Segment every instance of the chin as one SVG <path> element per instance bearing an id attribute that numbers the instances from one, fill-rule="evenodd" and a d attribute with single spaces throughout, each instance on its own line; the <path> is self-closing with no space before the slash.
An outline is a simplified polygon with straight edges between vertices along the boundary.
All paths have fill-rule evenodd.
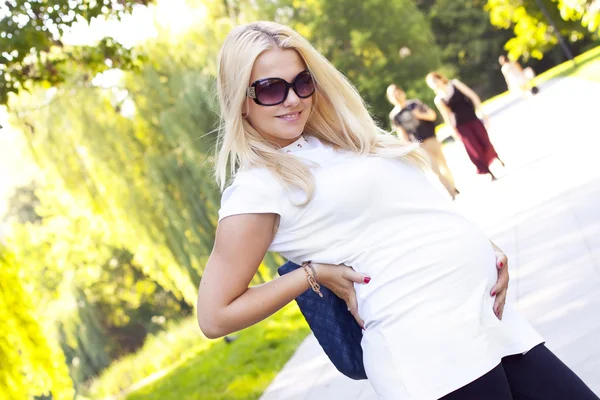
<path id="1" fill-rule="evenodd" d="M 295 139 L 299 137 L 304 131 L 304 125 L 300 127 L 288 127 L 288 129 L 282 129 L 277 132 L 277 136 L 282 139 L 290 140 L 291 139 Z"/>

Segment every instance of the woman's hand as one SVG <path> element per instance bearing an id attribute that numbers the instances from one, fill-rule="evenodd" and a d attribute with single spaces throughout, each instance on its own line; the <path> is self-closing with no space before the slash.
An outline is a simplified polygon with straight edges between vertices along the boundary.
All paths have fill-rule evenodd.
<path id="1" fill-rule="evenodd" d="M 345 265 L 339 265 L 312 263 L 315 273 L 315 278 L 318 283 L 326 287 L 346 302 L 348 309 L 352 314 L 360 326 L 364 328 L 364 322 L 358 314 L 358 307 L 354 287 L 354 283 L 366 284 L 370 282 L 371 278 L 365 275 L 355 271 L 352 268 Z"/>
<path id="2" fill-rule="evenodd" d="M 502 250 L 493 243 L 492 244 L 495 251 L 496 259 L 496 265 L 498 272 L 498 279 L 491 291 L 491 296 L 495 296 L 494 309 L 495 314 L 501 321 L 506 300 L 509 278 L 507 257 Z"/>

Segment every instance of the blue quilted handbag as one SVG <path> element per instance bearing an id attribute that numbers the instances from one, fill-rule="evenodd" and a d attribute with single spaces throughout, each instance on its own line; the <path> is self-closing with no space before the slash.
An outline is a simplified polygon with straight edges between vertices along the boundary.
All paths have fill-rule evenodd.
<path id="1" fill-rule="evenodd" d="M 343 374 L 355 380 L 367 379 L 363 363 L 363 354 L 361 346 L 362 329 L 348 310 L 345 302 L 325 287 L 321 286 L 322 298 L 310 289 L 300 295 L 296 301 L 302 313 L 316 338 L 326 354 L 337 369 Z M 277 269 L 280 276 L 302 267 L 289 261 Z"/>

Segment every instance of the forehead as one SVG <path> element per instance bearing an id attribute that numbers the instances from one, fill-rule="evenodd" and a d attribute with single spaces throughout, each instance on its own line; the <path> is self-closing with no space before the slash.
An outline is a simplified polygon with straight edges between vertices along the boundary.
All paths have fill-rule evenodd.
<path id="1" fill-rule="evenodd" d="M 283 78 L 289 82 L 295 78 L 298 73 L 306 69 L 305 63 L 296 50 L 292 49 L 282 49 L 276 48 L 265 51 L 257 58 L 253 67 L 250 81 L 253 82 L 260 79 L 267 78 Z"/>

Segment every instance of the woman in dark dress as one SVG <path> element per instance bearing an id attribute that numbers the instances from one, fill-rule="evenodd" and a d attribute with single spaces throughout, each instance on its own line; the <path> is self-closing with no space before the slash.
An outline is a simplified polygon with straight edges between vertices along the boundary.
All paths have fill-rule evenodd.
<path id="1" fill-rule="evenodd" d="M 449 81 L 446 77 L 436 72 L 432 72 L 426 76 L 427 85 L 436 93 L 435 103 L 447 125 L 453 128 L 456 134 L 462 141 L 470 159 L 476 167 L 479 174 L 490 174 L 492 181 L 496 179 L 489 167 L 496 158 L 504 166 L 489 138 L 486 128 L 488 124 L 488 117 L 484 115 L 481 109 L 481 101 L 478 95 L 466 85 L 458 80 Z M 477 117 L 476 110 L 481 111 L 485 124 Z"/>

